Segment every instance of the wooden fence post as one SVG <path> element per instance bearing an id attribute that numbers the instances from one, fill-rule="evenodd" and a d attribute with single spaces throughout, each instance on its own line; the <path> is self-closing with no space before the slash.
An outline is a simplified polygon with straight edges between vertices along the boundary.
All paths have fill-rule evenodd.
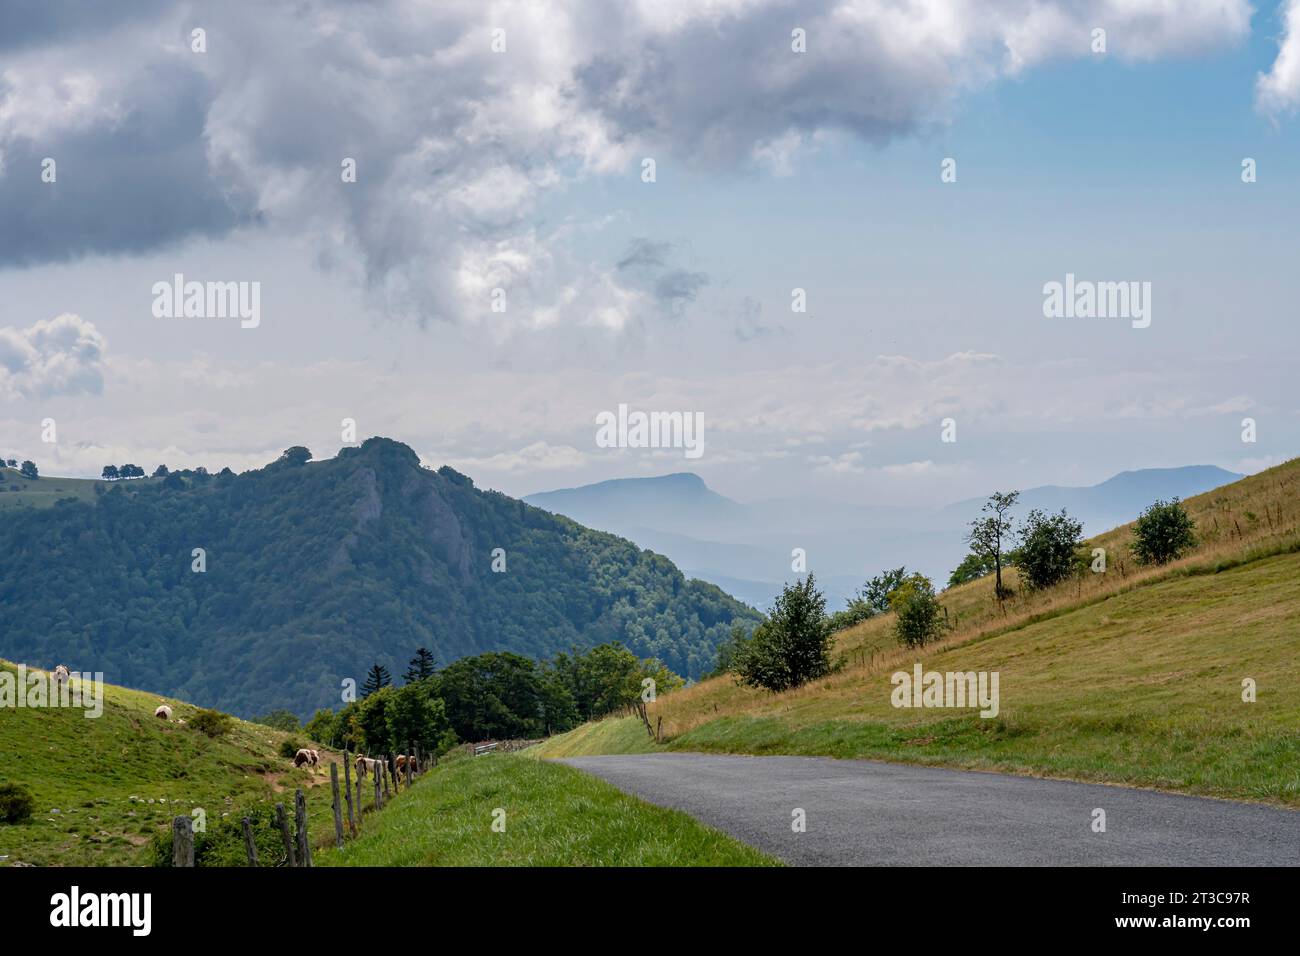
<path id="1" fill-rule="evenodd" d="M 334 821 L 337 848 L 342 848 L 344 841 L 342 817 L 342 803 L 340 795 L 340 788 L 338 774 L 338 767 L 336 763 L 330 763 Z"/>
<path id="2" fill-rule="evenodd" d="M 391 775 L 389 768 L 389 756 L 385 754 L 381 756 L 381 763 L 380 774 L 382 778 L 384 796 L 386 801 L 390 794 L 389 786 L 389 782 Z"/>
<path id="3" fill-rule="evenodd" d="M 354 815 L 351 775 L 351 762 L 346 748 L 344 754 L 344 789 L 347 807 L 349 831 L 354 838 L 357 834 L 357 830 Z"/>
<path id="4" fill-rule="evenodd" d="M 286 862 L 289 867 L 297 867 L 294 844 L 289 825 L 285 804 L 281 803 L 276 806 L 276 816 L 286 854 Z"/>
<path id="5" fill-rule="evenodd" d="M 305 795 L 301 789 L 297 789 L 295 799 L 295 811 L 296 831 L 299 865 L 305 867 L 312 867 L 307 827 L 307 816 Z"/>
<path id="6" fill-rule="evenodd" d="M 382 794 L 382 782 L 380 778 L 382 773 L 381 765 L 377 764 L 375 768 L 374 779 L 374 786 L 375 790 L 374 797 L 374 805 L 376 810 L 381 810 L 383 805 Z"/>
<path id="7" fill-rule="evenodd" d="M 173 823 L 173 867 L 195 867 L 194 848 L 194 838 L 191 818 L 187 816 L 176 816 Z"/>
<path id="8" fill-rule="evenodd" d="M 408 790 L 412 783 L 413 771 L 412 763 L 413 761 L 414 748 L 408 740 L 406 768 L 406 775 L 405 784 Z"/>
<path id="9" fill-rule="evenodd" d="M 242 827 L 249 867 L 255 867 L 258 865 L 257 861 L 256 846 L 250 818 L 245 816 L 242 820 Z"/>

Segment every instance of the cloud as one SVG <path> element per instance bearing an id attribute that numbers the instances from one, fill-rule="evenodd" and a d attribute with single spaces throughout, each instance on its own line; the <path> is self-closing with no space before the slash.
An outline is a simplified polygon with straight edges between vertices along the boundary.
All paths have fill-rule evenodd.
<path id="1" fill-rule="evenodd" d="M 1269 71 L 1258 75 L 1256 86 L 1256 106 L 1260 112 L 1275 119 L 1282 114 L 1294 113 L 1300 102 L 1300 0 L 1285 0 L 1284 7 L 1280 7 L 1283 19 L 1283 32 L 1279 44 L 1279 52 Z"/>
<path id="2" fill-rule="evenodd" d="M 570 446 L 554 446 L 540 440 L 516 451 L 475 458 L 455 458 L 448 461 L 453 467 L 471 474 L 486 473 L 493 474 L 517 472 L 530 472 L 577 468 L 587 463 L 589 456 Z"/>
<path id="3" fill-rule="evenodd" d="M 966 463 L 939 464 L 932 460 L 926 459 L 882 466 L 879 470 L 884 475 L 896 478 L 916 478 L 936 475 L 942 472 L 963 472 L 967 470 Z"/>
<path id="4" fill-rule="evenodd" d="M 835 456 L 809 456 L 809 461 L 816 471 L 835 474 L 857 474 L 867 471 L 862 463 L 864 455 L 856 450 Z"/>
<path id="5" fill-rule="evenodd" d="M 9 226 L 0 239 L 0 265 L 24 265 L 94 254 L 135 254 L 251 226 L 314 242 L 320 265 L 356 278 L 382 313 L 424 324 L 439 321 L 482 325 L 498 336 L 562 323 L 623 333 L 645 315 L 682 313 L 708 282 L 706 274 L 678 265 L 603 268 L 586 260 L 537 212 L 560 189 L 596 177 L 636 177 L 640 157 L 656 156 L 661 173 L 674 167 L 791 173 L 800 155 L 837 130 L 877 144 L 945 121 L 962 94 L 1052 59 L 1087 56 L 1092 27 L 1106 26 L 1112 55 L 1133 60 L 1183 54 L 1233 43 L 1249 30 L 1250 5 L 1241 0 L 842 0 L 639 0 L 618 5 L 596 0 L 541 5 L 531 0 L 354 3 L 332 0 L 278 6 L 239 0 L 202 7 L 208 52 L 192 53 L 187 39 L 196 14 L 180 1 L 169 5 L 110 4 L 83 18 L 80 5 L 58 2 L 15 20 L 0 79 L 0 214 Z M 38 164 L 46 155 L 58 161 L 58 183 L 41 183 Z M 790 50 L 794 24 L 807 31 L 807 53 Z M 356 182 L 341 180 L 343 159 L 356 160 Z M 492 51 L 492 29 L 505 30 L 505 52 Z M 496 288 L 507 292 L 506 312 L 491 310 Z"/>
<path id="6" fill-rule="evenodd" d="M 1283 459 L 1271 455 L 1266 456 L 1241 458 L 1230 464 L 1230 470 L 1247 475 L 1253 475 L 1282 463 Z"/>
<path id="7" fill-rule="evenodd" d="M 640 238 L 635 238 L 615 267 L 619 281 L 648 295 L 662 313 L 679 317 L 709 283 L 709 277 L 703 273 L 676 267 L 670 263 L 678 251 L 673 243 Z"/>
<path id="8" fill-rule="evenodd" d="M 0 214 L 8 227 L 0 233 L 0 265 L 20 265 L 69 260 L 95 253 L 139 254 L 198 235 L 222 235 L 257 218 L 251 195 L 240 183 L 216 175 L 208 160 L 204 121 L 215 96 L 211 81 L 184 59 L 198 56 L 182 51 L 169 15 L 167 19 L 101 23 L 99 29 L 76 29 L 57 46 L 29 46 L 8 57 L 0 74 Z M 53 182 L 42 179 L 46 159 L 53 161 Z M 106 18 L 91 14 L 91 25 Z"/>
<path id="9" fill-rule="evenodd" d="M 15 398 L 42 398 L 83 393 L 98 394 L 103 390 L 103 371 L 107 343 L 94 325 L 76 315 L 65 313 L 50 319 L 40 320 L 27 329 L 0 326 L 0 393 Z"/>

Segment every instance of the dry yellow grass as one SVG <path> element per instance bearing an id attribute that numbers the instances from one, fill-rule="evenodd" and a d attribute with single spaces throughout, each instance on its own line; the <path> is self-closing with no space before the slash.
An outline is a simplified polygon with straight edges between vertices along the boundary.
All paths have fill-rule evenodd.
<path id="1" fill-rule="evenodd" d="M 989 577 L 946 590 L 940 596 L 953 628 L 929 652 L 934 653 L 1031 624 L 1159 581 L 1209 571 L 1283 552 L 1300 544 L 1300 458 L 1262 472 L 1187 500 L 1183 503 L 1196 522 L 1198 548 L 1180 560 L 1159 568 L 1139 566 L 1128 551 L 1133 539 L 1131 523 L 1093 537 L 1086 546 L 1107 549 L 1107 572 L 1072 580 L 1056 588 L 1036 594 L 1021 590 L 1014 568 L 1003 575 L 1016 594 L 999 605 Z M 839 633 L 835 652 L 843 655 L 847 666 L 834 676 L 779 695 L 737 686 L 730 676 L 710 679 L 661 698 L 650 709 L 652 723 L 662 716 L 665 737 L 673 738 L 719 717 L 780 711 L 785 706 L 858 684 L 872 675 L 891 672 L 917 656 L 896 643 L 893 614 L 886 614 Z"/>

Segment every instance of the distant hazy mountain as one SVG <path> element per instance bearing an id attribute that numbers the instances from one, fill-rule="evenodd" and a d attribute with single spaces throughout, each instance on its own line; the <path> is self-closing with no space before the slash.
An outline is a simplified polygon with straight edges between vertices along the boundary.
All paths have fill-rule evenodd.
<path id="1" fill-rule="evenodd" d="M 578 487 L 534 494 L 523 499 L 528 503 L 571 518 L 590 527 L 621 526 L 691 534 L 703 528 L 743 522 L 747 513 L 746 507 L 709 489 L 700 477 L 692 473 L 675 473 L 652 478 L 616 479 Z"/>
<path id="2" fill-rule="evenodd" d="M 979 497 L 932 509 L 806 499 L 772 500 L 741 503 L 712 491 L 697 474 L 681 473 L 657 477 L 621 479 L 527 496 L 525 502 L 572 518 L 585 525 L 618 534 L 671 559 L 689 575 L 710 582 L 746 602 L 765 610 L 784 582 L 792 580 L 791 550 L 802 547 L 833 609 L 841 607 L 865 579 L 885 568 L 904 564 L 929 575 L 942 585 L 966 552 L 963 533 L 986 499 Z M 1022 519 L 1033 507 L 1053 512 L 1065 507 L 1092 534 L 1129 522 L 1156 498 L 1188 497 L 1237 480 L 1242 476 L 1213 466 L 1131 470 L 1089 487 L 1042 486 L 1023 490 L 1016 516 Z"/>
<path id="3" fill-rule="evenodd" d="M 1131 521 L 1157 498 L 1186 498 L 1238 480 L 1244 476 L 1213 466 L 1187 466 L 1176 468 L 1157 468 L 1123 472 L 1097 485 L 1084 487 L 1043 486 L 1022 491 L 1016 512 L 1019 517 L 1036 508 L 1046 511 L 1057 511 L 1064 508 L 1075 518 L 1084 522 L 1086 534 L 1094 534 Z M 947 506 L 943 511 L 964 524 L 977 515 L 985 499 L 973 498 Z"/>

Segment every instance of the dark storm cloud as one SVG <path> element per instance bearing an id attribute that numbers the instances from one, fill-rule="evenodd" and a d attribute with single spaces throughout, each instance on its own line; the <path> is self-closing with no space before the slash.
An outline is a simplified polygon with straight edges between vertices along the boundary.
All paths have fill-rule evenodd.
<path id="1" fill-rule="evenodd" d="M 0 177 L 0 218 L 7 226 L 0 233 L 0 265 L 20 265 L 72 259 L 92 253 L 137 254 L 196 235 L 218 235 L 254 217 L 251 199 L 218 183 L 210 174 L 202 128 L 209 97 L 206 80 L 198 74 L 152 67 L 140 75 L 133 85 L 130 110 L 122 116 L 63 134 L 55 141 L 18 140 L 4 151 L 4 175 Z M 55 161 L 56 182 L 42 182 L 42 161 L 48 157 Z"/>
<path id="2" fill-rule="evenodd" d="M 7 52 L 58 41 L 64 42 L 88 36 L 101 35 L 119 26 L 156 17 L 175 4 L 172 0 L 5 0 L 0 5 L 0 53 Z"/>

